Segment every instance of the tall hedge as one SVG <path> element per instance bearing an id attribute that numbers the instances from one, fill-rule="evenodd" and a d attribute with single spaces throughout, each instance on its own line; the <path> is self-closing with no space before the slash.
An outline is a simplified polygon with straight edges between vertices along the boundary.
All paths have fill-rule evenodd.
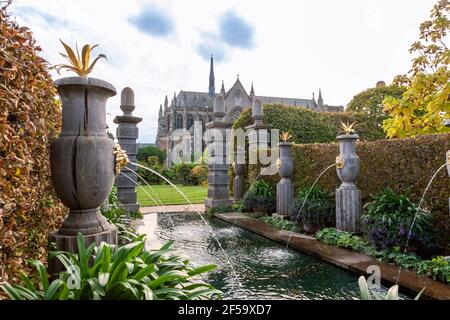
<path id="1" fill-rule="evenodd" d="M 318 112 L 301 107 L 292 107 L 280 105 L 264 105 L 264 122 L 273 126 L 273 128 L 290 132 L 293 137 L 293 141 L 297 143 L 321 143 L 334 141 L 336 137 L 341 129 L 341 122 L 357 122 L 356 128 L 360 136 L 361 140 L 368 141 L 382 139 L 385 137 L 383 130 L 374 118 L 363 112 Z M 241 114 L 234 124 L 232 128 L 243 128 L 252 123 L 251 116 L 251 109 L 246 109 Z"/>
<path id="2" fill-rule="evenodd" d="M 435 171 L 445 163 L 445 154 L 450 148 L 450 134 L 423 135 L 417 138 L 393 139 L 357 143 L 357 152 L 361 161 L 361 169 L 356 183 L 362 192 L 362 199 L 363 205 L 371 200 L 370 195 L 378 192 L 387 187 L 391 188 L 397 192 L 409 192 L 412 199 L 418 202 Z M 339 151 L 338 143 L 327 143 L 325 144 L 298 144 L 293 146 L 292 152 L 295 164 L 294 179 L 296 190 L 310 186 L 323 170 L 329 165 L 334 163 Z M 439 234 L 440 244 L 446 248 L 446 252 L 450 254 L 450 223 L 449 214 L 450 178 L 444 168 L 435 178 L 426 195 L 423 207 L 429 209 L 433 214 L 434 222 Z M 320 186 L 333 193 L 340 183 L 334 167 L 322 176 L 318 182 Z M 259 166 L 249 166 L 248 180 L 253 181 L 259 171 Z M 263 178 L 274 184 L 278 182 L 279 177 L 276 175 Z"/>
<path id="3" fill-rule="evenodd" d="M 55 99 L 56 91 L 48 71 L 49 66 L 38 54 L 41 49 L 37 45 L 30 30 L 20 26 L 9 17 L 4 2 L 0 12 L 0 272 L 1 280 L 15 281 L 20 271 L 27 273 L 29 271 L 25 260 L 32 258 L 45 261 L 47 254 L 47 236 L 59 226 L 66 212 L 54 194 L 50 176 L 49 147 L 50 139 L 56 136 L 60 130 L 61 108 Z"/>

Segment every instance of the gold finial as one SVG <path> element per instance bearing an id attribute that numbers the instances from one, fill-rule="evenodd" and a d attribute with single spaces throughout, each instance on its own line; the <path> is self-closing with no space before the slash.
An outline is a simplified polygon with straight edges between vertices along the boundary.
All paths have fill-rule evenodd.
<path id="1" fill-rule="evenodd" d="M 292 135 L 288 132 L 282 132 L 280 136 L 280 138 L 281 138 L 283 142 L 288 142 L 292 137 Z"/>
<path id="2" fill-rule="evenodd" d="M 122 150 L 119 144 L 115 144 L 114 148 L 115 164 L 115 175 L 118 176 L 123 168 L 124 168 L 128 165 L 129 161 L 126 151 Z"/>
<path id="3" fill-rule="evenodd" d="M 356 134 L 355 128 L 356 126 L 356 122 L 354 122 L 350 124 L 348 122 L 344 124 L 345 123 L 341 122 L 342 129 L 346 135 Z"/>

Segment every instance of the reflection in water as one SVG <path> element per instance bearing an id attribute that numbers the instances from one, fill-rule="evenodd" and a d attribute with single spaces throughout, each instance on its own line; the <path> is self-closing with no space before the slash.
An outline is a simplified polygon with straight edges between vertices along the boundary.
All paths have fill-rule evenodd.
<path id="1" fill-rule="evenodd" d="M 212 227 L 218 239 L 229 256 L 242 283 L 242 287 L 235 285 L 235 279 L 225 257 L 199 217 L 194 214 L 183 213 L 179 214 L 170 214 L 175 223 L 175 227 L 171 224 L 167 214 L 144 215 L 145 225 L 139 228 L 139 232 L 147 234 L 147 244 L 150 249 L 158 248 L 163 243 L 169 240 L 175 240 L 174 248 L 189 257 L 192 264 L 197 265 L 213 263 L 219 265 L 216 270 L 208 274 L 207 281 L 223 291 L 225 299 L 300 299 L 351 299 L 359 296 L 356 276 L 350 273 L 314 258 L 291 249 L 286 249 L 281 245 L 262 237 L 214 218 L 209 219 L 209 223 Z"/>

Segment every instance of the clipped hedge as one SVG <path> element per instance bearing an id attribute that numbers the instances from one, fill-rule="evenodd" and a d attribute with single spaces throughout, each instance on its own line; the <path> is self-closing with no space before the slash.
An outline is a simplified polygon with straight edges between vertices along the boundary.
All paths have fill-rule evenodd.
<path id="1" fill-rule="evenodd" d="M 387 187 L 392 188 L 396 193 L 410 192 L 410 196 L 415 202 L 419 201 L 429 181 L 437 169 L 445 163 L 445 154 L 450 148 L 450 134 L 424 135 L 416 138 L 382 140 L 357 143 L 357 153 L 361 160 L 361 169 L 356 183 L 362 192 L 362 199 L 363 205 L 371 200 L 370 194 L 375 194 Z M 294 179 L 296 191 L 311 185 L 324 169 L 335 162 L 335 158 L 339 153 L 338 143 L 323 143 L 321 144 L 300 144 L 294 145 L 292 150 L 295 166 Z M 439 243 L 446 248 L 446 252 L 450 252 L 450 222 L 448 209 L 450 193 L 450 178 L 444 168 L 435 178 L 427 193 L 422 207 L 432 211 L 433 221 L 439 233 Z M 340 183 L 334 167 L 320 177 L 318 185 L 333 193 Z M 253 181 L 260 169 L 258 165 L 253 165 L 248 167 L 248 182 Z M 278 175 L 261 177 L 275 185 L 279 180 Z"/>
<path id="2" fill-rule="evenodd" d="M 37 54 L 41 49 L 37 46 L 30 30 L 20 26 L 7 15 L 6 5 L 0 3 L 0 35 L 0 281 L 16 282 L 19 271 L 27 273 L 31 270 L 24 264 L 27 259 L 38 259 L 46 262 L 47 254 L 47 236 L 59 226 L 66 212 L 54 193 L 50 177 L 49 146 L 50 139 L 58 134 L 60 129 L 61 109 L 55 98 L 56 91 L 48 71 L 48 64 Z"/>
<path id="3" fill-rule="evenodd" d="M 365 113 L 361 112 L 318 112 L 300 107 L 292 107 L 280 105 L 264 105 L 264 122 L 272 125 L 274 129 L 290 132 L 293 136 L 292 141 L 298 143 L 319 143 L 332 142 L 341 130 L 341 122 L 357 122 L 356 128 L 360 136 L 361 140 L 367 141 L 383 139 L 385 135 L 382 128 L 377 124 L 376 120 Z M 240 116 L 233 125 L 233 128 L 244 128 L 252 123 L 251 114 L 251 109 L 247 109 L 242 112 Z"/>

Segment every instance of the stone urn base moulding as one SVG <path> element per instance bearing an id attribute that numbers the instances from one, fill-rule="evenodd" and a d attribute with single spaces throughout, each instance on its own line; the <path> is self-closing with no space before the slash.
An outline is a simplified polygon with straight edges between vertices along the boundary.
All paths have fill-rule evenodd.
<path id="1" fill-rule="evenodd" d="M 78 77 L 68 77 L 55 81 L 62 104 L 62 129 L 60 137 L 51 143 L 51 167 L 53 183 L 56 193 L 66 207 L 70 209 L 69 213 L 59 230 L 50 236 L 50 241 L 56 244 L 56 249 L 72 252 L 77 252 L 77 234 L 81 233 L 85 238 L 88 244 L 94 242 L 99 244 L 103 241 L 110 243 L 117 243 L 117 231 L 115 226 L 109 224 L 105 217 L 100 213 L 100 207 L 108 196 L 112 188 L 115 176 L 114 142 L 106 134 L 106 102 L 108 98 L 117 94 L 115 88 L 109 83 L 99 79 Z"/>

